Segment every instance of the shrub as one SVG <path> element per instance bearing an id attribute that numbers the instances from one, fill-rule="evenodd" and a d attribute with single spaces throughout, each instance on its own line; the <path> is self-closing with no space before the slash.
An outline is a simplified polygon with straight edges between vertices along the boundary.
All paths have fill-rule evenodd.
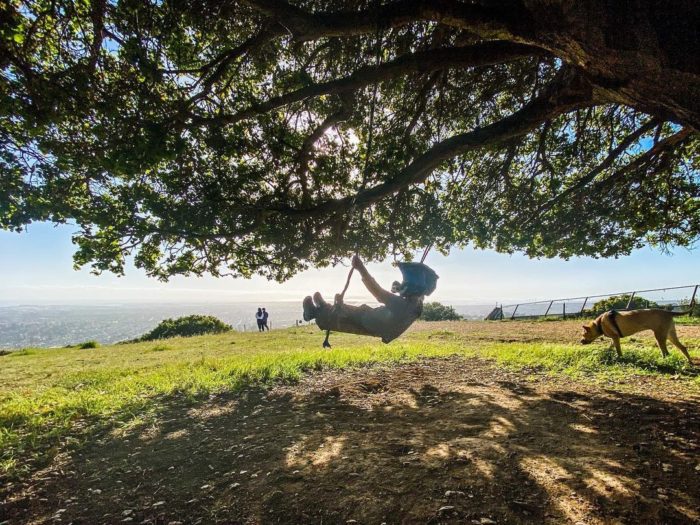
<path id="1" fill-rule="evenodd" d="M 87 349 L 96 348 L 100 346 L 99 342 L 94 340 L 91 340 L 84 342 L 77 345 L 78 348 L 83 349 Z"/>
<path id="2" fill-rule="evenodd" d="M 698 302 L 700 298 L 696 298 L 696 300 L 694 304 L 691 309 L 690 301 L 687 299 L 681 300 L 679 304 L 679 311 L 688 311 L 689 315 L 695 317 L 700 317 L 700 302 Z"/>
<path id="3" fill-rule="evenodd" d="M 427 321 L 461 320 L 462 316 L 457 313 L 452 306 L 448 306 L 437 302 L 432 302 L 424 305 L 420 319 Z"/>
<path id="4" fill-rule="evenodd" d="M 9 356 L 12 357 L 16 357 L 36 354 L 36 350 L 34 349 L 28 348 L 24 348 L 16 351 L 10 351 Z"/>
<path id="5" fill-rule="evenodd" d="M 653 301 L 640 296 L 635 295 L 630 304 L 631 294 L 624 294 L 622 295 L 613 296 L 597 302 L 591 307 L 586 309 L 586 313 L 593 315 L 598 315 L 607 311 L 615 309 L 626 309 L 629 302 L 629 309 L 656 308 L 661 308 L 664 307 Z"/>
<path id="6" fill-rule="evenodd" d="M 165 319 L 157 326 L 138 340 L 143 341 L 147 341 L 167 338 L 179 336 L 183 337 L 187 337 L 199 335 L 226 332 L 232 330 L 231 326 L 212 316 L 198 315 L 191 315 L 173 319 Z"/>

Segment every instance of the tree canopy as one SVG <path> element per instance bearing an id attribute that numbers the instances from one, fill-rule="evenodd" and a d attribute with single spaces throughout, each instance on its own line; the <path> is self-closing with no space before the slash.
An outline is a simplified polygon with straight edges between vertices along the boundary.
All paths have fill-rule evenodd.
<path id="1" fill-rule="evenodd" d="M 0 7 L 0 227 L 18 231 L 33 220 L 77 223 L 75 264 L 121 273 L 129 256 L 152 276 L 164 279 L 174 274 L 263 275 L 282 281 L 308 265 L 324 266 L 355 252 L 368 259 L 404 254 L 432 242 L 441 251 L 468 244 L 537 256 L 617 256 L 646 244 L 691 246 L 700 233 L 698 130 L 700 126 L 699 4 L 693 0 L 648 2 L 509 0 L 298 0 L 194 0 L 11 0 Z"/>

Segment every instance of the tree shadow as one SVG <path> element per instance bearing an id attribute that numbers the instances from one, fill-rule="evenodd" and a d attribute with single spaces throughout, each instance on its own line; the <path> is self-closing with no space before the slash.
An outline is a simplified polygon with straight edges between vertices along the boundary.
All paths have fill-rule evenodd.
<path id="1" fill-rule="evenodd" d="M 163 399 L 160 412 L 147 424 L 102 435 L 91 444 L 59 459 L 9 496 L 3 511 L 8 522 L 141 523 L 342 523 L 354 520 L 358 523 L 688 523 L 699 518 L 700 484 L 697 473 L 699 410 L 696 402 L 669 402 L 646 396 L 579 388 L 531 384 L 513 374 L 505 381 L 487 364 L 475 372 L 472 361 L 453 359 L 428 364 L 416 363 L 390 369 L 321 373 L 307 384 L 271 390 L 250 388 L 237 393 L 213 396 L 194 405 L 177 398 Z"/>

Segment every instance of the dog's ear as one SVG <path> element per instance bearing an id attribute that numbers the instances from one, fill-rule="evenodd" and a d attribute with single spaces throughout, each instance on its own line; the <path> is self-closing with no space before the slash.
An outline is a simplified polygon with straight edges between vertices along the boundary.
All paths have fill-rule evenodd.
<path id="1" fill-rule="evenodd" d="M 586 325 L 582 325 L 582 327 L 586 332 L 590 331 L 590 326 Z"/>

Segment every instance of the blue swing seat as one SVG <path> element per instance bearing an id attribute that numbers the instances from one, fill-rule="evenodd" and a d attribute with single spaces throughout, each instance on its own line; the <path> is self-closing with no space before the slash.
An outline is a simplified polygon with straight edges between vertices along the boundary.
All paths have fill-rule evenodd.
<path id="1" fill-rule="evenodd" d="M 423 295 L 427 296 L 433 293 L 436 288 L 438 276 L 433 269 L 422 263 L 412 262 L 402 262 L 397 264 L 402 274 L 403 278 L 401 285 L 401 295 Z"/>

